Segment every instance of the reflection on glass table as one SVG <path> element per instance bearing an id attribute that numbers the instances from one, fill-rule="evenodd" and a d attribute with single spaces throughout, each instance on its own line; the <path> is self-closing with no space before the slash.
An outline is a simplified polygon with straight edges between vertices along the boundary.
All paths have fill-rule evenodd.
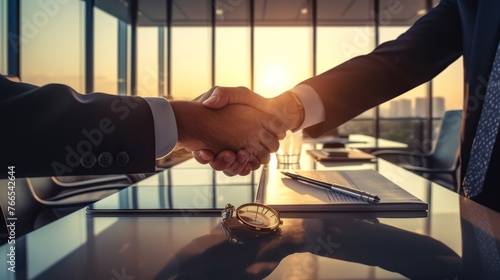
<path id="1" fill-rule="evenodd" d="M 384 176 L 429 204 L 428 216 L 409 218 L 374 217 L 368 213 L 286 213 L 283 217 L 282 233 L 274 238 L 261 238 L 238 244 L 230 244 L 221 227 L 220 213 L 168 213 L 136 215 L 92 215 L 82 209 L 16 240 L 15 247 L 16 275 L 4 269 L 0 270 L 0 279 L 119 279 L 127 276 L 136 279 L 165 279 L 171 276 L 181 280 L 185 277 L 212 279 L 288 279 L 294 277 L 305 279 L 399 279 L 403 278 L 476 279 L 484 278 L 488 274 L 483 261 L 484 249 L 480 246 L 484 236 L 488 237 L 498 252 L 500 247 L 500 215 L 425 179 L 385 161 L 381 160 L 374 163 L 349 168 L 373 168 Z M 108 197 L 120 206 L 123 201 L 141 206 L 150 201 L 157 205 L 175 205 L 180 201 L 204 201 L 198 205 L 222 207 L 227 203 L 239 205 L 253 200 L 260 175 L 259 171 L 248 177 L 229 177 L 189 160 L 176 167 L 141 181 L 138 185 L 152 193 L 138 196 L 135 202 L 131 196 L 118 193 Z M 162 184 L 183 187 L 199 186 L 201 195 L 197 197 L 189 193 L 173 193 L 175 200 L 168 202 L 168 192 L 160 193 L 158 186 Z M 6 265 L 11 251 L 10 245 L 0 246 L 0 262 Z M 316 165 L 318 169 L 338 168 Z M 495 264 L 498 253 L 489 259 Z M 310 162 L 304 162 L 302 166 L 311 167 Z M 485 225 L 479 217 L 487 219 Z"/>

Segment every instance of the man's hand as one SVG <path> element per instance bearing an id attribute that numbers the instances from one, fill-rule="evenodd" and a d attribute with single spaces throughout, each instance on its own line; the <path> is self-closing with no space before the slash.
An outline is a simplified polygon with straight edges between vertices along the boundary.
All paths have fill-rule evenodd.
<path id="1" fill-rule="evenodd" d="M 247 160 L 250 162 L 268 163 L 270 159 L 270 153 L 275 152 L 279 146 L 277 135 L 284 135 L 283 126 L 279 120 L 269 115 L 248 106 L 238 104 L 225 106 L 224 108 L 216 110 L 208 109 L 198 102 L 178 101 L 170 102 L 175 112 L 179 136 L 178 145 L 193 151 L 202 150 L 207 150 L 217 154 L 225 150 L 236 152 L 244 149 L 249 155 Z M 250 171 L 243 166 L 240 171 L 248 174 Z M 245 161 L 245 154 L 240 155 L 240 161 Z M 233 159 L 230 153 L 230 160 L 236 160 L 236 153 Z"/>
<path id="2" fill-rule="evenodd" d="M 253 107 L 282 121 L 285 126 L 285 133 L 288 130 L 300 127 L 304 118 L 302 110 L 290 91 L 273 98 L 266 98 L 261 96 L 245 87 L 216 87 L 203 95 L 203 97 L 199 100 L 205 106 L 212 109 L 219 109 L 229 104 L 241 104 Z"/>
<path id="3" fill-rule="evenodd" d="M 286 134 L 287 130 L 299 127 L 303 121 L 303 112 L 293 96 L 288 92 L 274 98 L 265 98 L 244 87 L 215 87 L 199 97 L 197 101 L 202 102 L 204 106 L 214 109 L 219 109 L 229 104 L 244 104 L 253 107 L 274 117 L 282 122 L 284 126 L 283 130 Z M 209 163 L 214 170 L 223 170 L 226 175 L 247 175 L 250 171 L 250 169 L 244 160 L 245 158 L 245 151 L 238 151 L 237 154 L 231 151 L 223 151 L 216 155 L 206 150 L 200 150 L 193 153 L 193 155 L 197 161 L 203 164 Z M 253 160 L 252 169 L 254 170 L 261 165 Z M 285 135 L 281 133 L 277 138 L 283 139 Z"/>
<path id="4" fill-rule="evenodd" d="M 235 153 L 231 150 L 224 150 L 220 152 L 214 157 L 214 155 L 211 151 L 205 150 L 200 150 L 194 151 L 192 153 L 194 157 L 199 163 L 204 164 L 209 164 L 215 170 L 223 171 L 227 176 L 231 176 L 238 175 L 245 176 L 249 174 L 252 170 L 257 170 L 260 166 L 260 162 L 255 158 L 250 161 L 250 155 L 248 151 L 244 150 L 240 150 Z"/>

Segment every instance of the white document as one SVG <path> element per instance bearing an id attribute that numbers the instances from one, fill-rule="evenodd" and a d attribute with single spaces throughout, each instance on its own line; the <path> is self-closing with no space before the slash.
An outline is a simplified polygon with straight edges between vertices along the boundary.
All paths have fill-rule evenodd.
<path id="1" fill-rule="evenodd" d="M 377 171 L 370 169 L 364 170 L 313 170 L 309 171 L 299 170 L 295 171 L 297 174 L 326 182 L 339 184 L 348 187 L 358 189 L 376 195 L 380 198 L 380 202 L 376 203 L 369 203 L 337 192 L 294 180 L 280 173 L 275 170 L 271 171 L 264 170 L 262 176 L 257 195 L 257 201 L 271 206 L 278 211 L 423 211 L 427 210 L 428 205 L 419 199 L 381 175 Z"/>

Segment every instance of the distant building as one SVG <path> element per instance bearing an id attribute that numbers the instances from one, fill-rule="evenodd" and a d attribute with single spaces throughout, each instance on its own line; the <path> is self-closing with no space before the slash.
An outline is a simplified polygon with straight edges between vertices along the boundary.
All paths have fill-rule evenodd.
<path id="1" fill-rule="evenodd" d="M 428 102 L 426 98 L 418 97 L 420 98 L 416 98 L 415 111 L 414 117 L 423 118 L 427 116 L 427 104 Z"/>
<path id="2" fill-rule="evenodd" d="M 400 99 L 392 101 L 390 103 L 389 117 L 411 117 L 412 115 L 412 101 L 409 99 Z"/>
<path id="3" fill-rule="evenodd" d="M 433 117 L 438 117 L 438 118 L 443 116 L 445 111 L 445 101 L 444 97 L 434 97 L 433 100 L 433 105 L 432 111 Z M 427 106 L 428 102 L 426 98 L 416 98 L 415 101 L 416 102 L 415 107 L 415 112 L 414 116 L 422 118 L 427 116 Z"/>
<path id="4" fill-rule="evenodd" d="M 433 100 L 433 117 L 443 117 L 445 110 L 445 98 L 443 97 L 434 97 Z"/>
<path id="5" fill-rule="evenodd" d="M 423 97 L 416 97 L 415 100 L 415 105 L 416 106 L 412 107 L 412 99 L 398 99 L 390 101 L 385 105 L 380 107 L 380 116 L 384 118 L 406 118 L 410 117 L 419 118 L 426 118 L 428 115 L 428 102 L 427 98 Z M 445 106 L 445 97 L 433 97 L 432 112 L 434 118 L 440 118 L 443 116 L 446 109 Z M 373 110 L 368 110 L 356 117 L 361 118 L 373 118 Z"/>

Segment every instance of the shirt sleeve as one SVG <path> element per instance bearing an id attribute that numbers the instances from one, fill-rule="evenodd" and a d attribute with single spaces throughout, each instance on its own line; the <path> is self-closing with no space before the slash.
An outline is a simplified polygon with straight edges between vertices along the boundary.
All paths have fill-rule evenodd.
<path id="1" fill-rule="evenodd" d="M 298 130 L 312 126 L 321 122 L 325 121 L 325 110 L 324 105 L 320 97 L 313 88 L 305 84 L 301 84 L 288 91 L 293 93 L 300 99 L 303 104 L 304 108 L 304 121 L 301 126 L 296 130 Z"/>
<path id="2" fill-rule="evenodd" d="M 177 142 L 178 136 L 176 121 L 174 113 L 172 108 L 170 104 L 166 99 L 158 97 L 156 98 L 148 97 L 144 98 L 150 106 L 153 116 L 154 121 L 156 156 L 156 158 L 160 158 L 166 156 L 169 152 L 173 150 Z"/>

